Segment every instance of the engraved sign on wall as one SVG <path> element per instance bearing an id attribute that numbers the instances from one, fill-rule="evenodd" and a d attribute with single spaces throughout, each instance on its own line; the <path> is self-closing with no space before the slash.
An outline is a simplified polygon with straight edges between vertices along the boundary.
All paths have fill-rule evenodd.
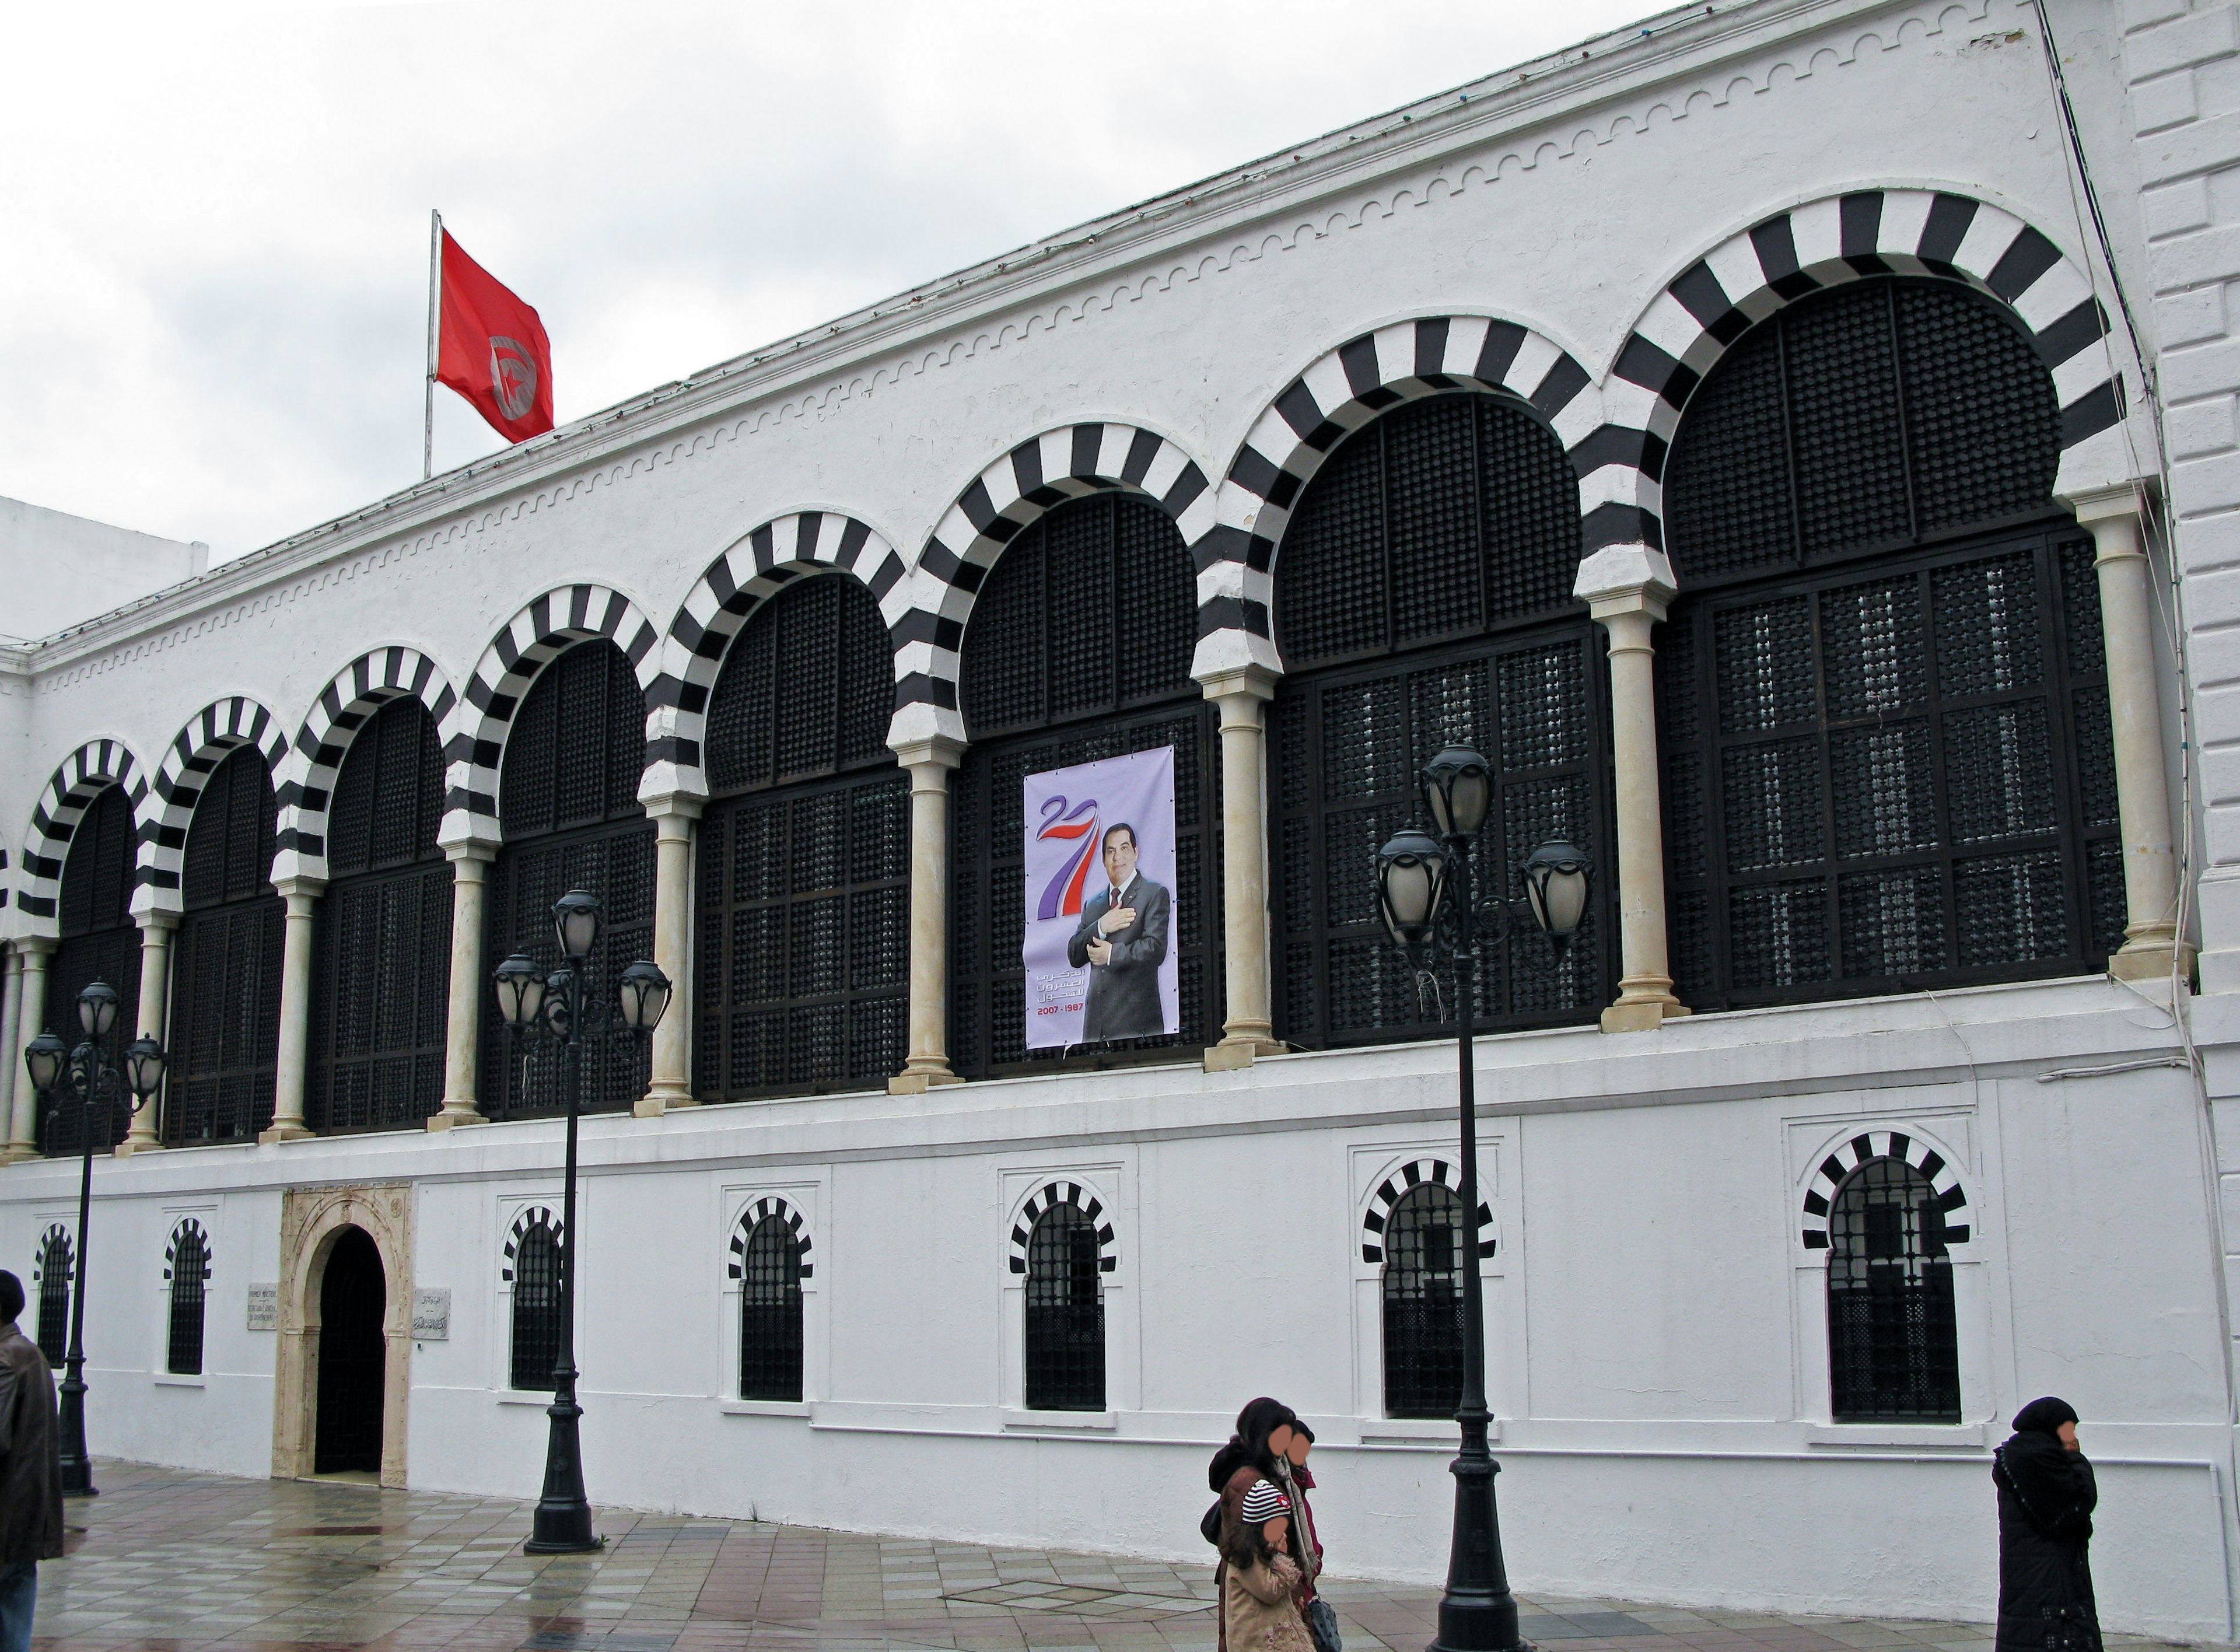
<path id="1" fill-rule="evenodd" d="M 252 1331 L 275 1331 L 277 1328 L 277 1284 L 250 1282 L 247 1288 L 246 1329 Z"/>
<path id="2" fill-rule="evenodd" d="M 412 1336 L 415 1341 L 447 1341 L 452 1292 L 447 1288 L 416 1289 L 414 1293 Z"/>

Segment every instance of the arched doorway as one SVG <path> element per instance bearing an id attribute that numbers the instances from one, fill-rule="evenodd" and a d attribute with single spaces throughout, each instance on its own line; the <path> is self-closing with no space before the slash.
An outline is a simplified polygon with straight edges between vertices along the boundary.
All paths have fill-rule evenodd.
<path id="1" fill-rule="evenodd" d="M 321 1287 L 314 1473 L 379 1472 L 382 1465 L 386 1350 L 383 1325 L 387 1300 L 387 1281 L 377 1246 L 363 1229 L 350 1225 L 338 1233 L 327 1259 Z"/>

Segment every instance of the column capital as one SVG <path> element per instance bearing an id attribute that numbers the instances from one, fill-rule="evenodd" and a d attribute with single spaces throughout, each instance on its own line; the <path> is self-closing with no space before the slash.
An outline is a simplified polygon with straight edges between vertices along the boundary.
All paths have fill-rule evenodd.
<path id="1" fill-rule="evenodd" d="M 913 769 L 923 765 L 932 765 L 946 769 L 953 769 L 960 765 L 967 744 L 963 739 L 939 733 L 930 733 L 918 737 L 890 743 L 901 766 Z"/>
<path id="2" fill-rule="evenodd" d="M 137 926 L 146 931 L 167 931 L 177 929 L 183 922 L 183 912 L 169 909 L 155 908 L 137 912 L 133 915 Z"/>
<path id="3" fill-rule="evenodd" d="M 2136 521 L 2142 516 L 2142 483 L 2127 481 L 2110 487 L 2083 490 L 2071 494 L 2057 496 L 2057 502 L 2073 511 L 2080 525 L 2090 530 L 2097 524 L 2118 518 L 2129 517 Z"/>
<path id="4" fill-rule="evenodd" d="M 1605 546 L 1582 560 L 1574 585 L 1575 596 L 1590 603 L 1592 617 L 1603 623 L 1626 614 L 1646 613 L 1654 621 L 1662 621 L 1678 590 L 1669 559 L 1663 552 L 1641 543 Z"/>
<path id="5" fill-rule="evenodd" d="M 1242 696 L 1263 702 L 1272 700 L 1283 674 L 1265 663 L 1244 661 L 1210 670 L 1197 678 L 1205 699 L 1215 702 L 1234 696 Z"/>
<path id="6" fill-rule="evenodd" d="M 60 937 L 48 935 L 26 935 L 15 937 L 12 944 L 17 952 L 27 956 L 46 956 L 58 951 Z"/>
<path id="7" fill-rule="evenodd" d="M 703 813 L 707 801 L 704 796 L 688 790 L 680 789 L 642 796 L 640 800 L 647 816 L 657 821 L 673 819 L 690 820 L 699 818 Z"/>
<path id="8" fill-rule="evenodd" d="M 290 900 L 299 897 L 315 898 L 324 892 L 329 882 L 324 877 L 304 875 L 277 876 L 273 881 L 276 892 Z"/>
<path id="9" fill-rule="evenodd" d="M 500 847 L 497 843 L 478 839 L 467 839 L 441 845 L 446 858 L 456 866 L 472 864 L 486 865 L 494 862 Z"/>

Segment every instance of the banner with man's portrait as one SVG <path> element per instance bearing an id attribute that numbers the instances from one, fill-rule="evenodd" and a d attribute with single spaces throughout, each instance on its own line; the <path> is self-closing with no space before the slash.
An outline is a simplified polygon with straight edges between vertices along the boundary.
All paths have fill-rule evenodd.
<path id="1" fill-rule="evenodd" d="M 1023 783 L 1024 883 L 1024 1042 L 1031 1049 L 1178 1033 L 1178 966 L 1176 954 L 1174 751 L 1165 747 L 1025 776 Z"/>

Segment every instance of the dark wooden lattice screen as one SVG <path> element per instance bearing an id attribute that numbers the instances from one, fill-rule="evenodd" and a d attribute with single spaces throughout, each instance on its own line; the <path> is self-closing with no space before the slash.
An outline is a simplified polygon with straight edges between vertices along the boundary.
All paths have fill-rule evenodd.
<path id="1" fill-rule="evenodd" d="M 515 1253 L 510 1319 L 510 1386 L 517 1389 L 553 1390 L 561 1332 L 560 1241 L 542 1213 L 537 1214 L 523 1231 Z"/>
<path id="2" fill-rule="evenodd" d="M 84 1039 L 76 998 L 86 986 L 98 978 L 118 994 L 120 1007 L 106 1051 L 114 1062 L 136 1035 L 141 970 L 141 937 L 129 909 L 135 880 L 136 833 L 130 802 L 123 788 L 110 785 L 90 803 L 73 831 L 61 878 L 57 913 L 60 943 L 49 968 L 44 1009 L 44 1025 L 73 1049 Z M 129 1101 L 98 1102 L 87 1109 L 59 1100 L 40 1103 L 39 1142 L 43 1152 L 61 1156 L 82 1152 L 89 1127 L 96 1151 L 110 1150 L 130 1129 Z"/>
<path id="3" fill-rule="evenodd" d="M 1958 1422 L 1961 1416 L 1956 1313 L 1942 1207 L 1929 1179 L 1901 1159 L 1873 1159 L 1847 1180 L 1831 1205 L 1827 1282 L 1832 1414 L 1837 1422 Z"/>
<path id="4" fill-rule="evenodd" d="M 2047 370 L 1999 307 L 1954 283 L 1878 281 L 1794 306 L 1737 343 L 1700 390 L 1677 434 L 1665 494 L 1684 597 L 1657 636 L 1671 963 L 1683 1001 L 1707 1009 L 2096 969 L 2123 937 L 2123 894 L 2104 663 L 2091 544 L 2050 507 L 2060 419 Z"/>
<path id="5" fill-rule="evenodd" d="M 761 606 L 733 643 L 710 698 L 705 756 L 711 785 L 723 800 L 706 810 L 700 836 L 695 1094 L 708 1101 L 877 1085 L 902 1067 L 905 1049 L 909 938 L 909 795 L 884 741 L 894 685 L 890 638 L 870 591 L 847 575 L 805 578 Z"/>
<path id="6" fill-rule="evenodd" d="M 1105 1409 L 1105 1344 L 1098 1231 L 1090 1218 L 1072 1203 L 1057 1203 L 1039 1216 L 1030 1238 L 1024 1304 L 1024 1403 L 1028 1409 L 1101 1411 Z"/>
<path id="7" fill-rule="evenodd" d="M 51 1366 L 61 1366 L 66 1356 L 70 1296 L 74 1278 L 74 1259 L 71 1242 L 66 1234 L 54 1231 L 46 1237 L 41 1250 L 38 1269 L 38 1311 L 36 1342 Z"/>
<path id="8" fill-rule="evenodd" d="M 201 1234 L 190 1227 L 177 1235 L 172 1252 L 169 1301 L 167 1370 L 173 1375 L 200 1375 L 203 1371 L 207 1266 L 204 1242 Z"/>
<path id="9" fill-rule="evenodd" d="M 250 1140 L 270 1123 L 273 1108 L 285 905 L 269 883 L 275 841 L 276 805 L 270 775 L 261 751 L 244 744 L 209 770 L 194 809 L 184 847 L 182 879 L 183 916 L 173 954 L 168 1073 L 162 1119 L 163 1139 L 171 1145 Z"/>
<path id="10" fill-rule="evenodd" d="M 443 763 L 434 720 L 416 699 L 398 698 L 382 706 L 360 726 L 343 761 L 330 809 L 327 849 L 331 883 L 319 902 L 316 933 L 312 1059 L 306 1121 L 315 1130 L 345 1131 L 416 1127 L 441 1108 L 450 962 L 452 872 L 437 842 L 443 801 Z"/>
<path id="11" fill-rule="evenodd" d="M 492 964 L 519 950 L 549 969 L 558 961 L 551 917 L 552 904 L 572 888 L 587 889 L 604 904 L 603 927 L 586 968 L 585 1024 L 582 1038 L 583 1106 L 587 1112 L 628 1108 L 646 1091 L 650 1053 L 645 1042 L 609 1029 L 605 1012 L 619 969 L 652 953 L 656 829 L 636 797 L 643 769 L 645 706 L 630 661 L 610 642 L 578 643 L 545 667 L 522 703 L 507 742 L 500 786 L 500 815 L 505 842 L 489 878 L 487 957 Z M 482 1107 L 492 1117 L 530 1116 L 563 1109 L 560 1047 L 547 1039 L 517 1042 L 497 1014 L 483 1016 Z"/>
<path id="12" fill-rule="evenodd" d="M 1178 530 L 1158 507 L 1129 495 L 1106 494 L 1060 505 L 1008 544 L 983 588 L 963 640 L 960 678 L 967 728 L 976 743 L 952 778 L 950 1052 L 953 1069 L 967 1076 L 1023 1070 L 1065 1058 L 1058 1049 L 1028 1051 L 1024 1043 L 1023 779 L 1030 774 L 1170 745 L 1175 749 L 1177 860 L 1173 942 L 1177 957 L 1180 1036 L 1103 1044 L 1085 1062 L 1168 1058 L 1220 1036 L 1218 823 L 1220 812 L 1217 721 L 1189 675 L 1196 626 L 1195 576 Z"/>
<path id="13" fill-rule="evenodd" d="M 1277 1033 L 1296 1045 L 1325 1047 L 1437 1034 L 1403 959 L 1376 916 L 1375 853 L 1395 830 L 1425 823 L 1416 771 L 1446 743 L 1470 745 L 1493 766 L 1497 792 L 1477 859 L 1480 875 L 1521 899 L 1514 870 L 1541 842 L 1564 837 L 1593 853 L 1603 875 L 1578 939 L 1553 972 L 1546 943 L 1526 923 L 1504 958 L 1488 943 L 1480 948 L 1478 1014 L 1495 1028 L 1588 1019 L 1615 992 L 1615 949 L 1603 945 L 1614 913 L 1607 830 L 1607 671 L 1601 636 L 1571 595 L 1580 549 L 1577 477 L 1559 441 L 1531 412 L 1501 396 L 1460 393 L 1410 403 L 1375 420 L 1337 449 L 1310 484 L 1287 530 L 1276 564 L 1277 637 L 1288 672 L 1272 711 Z"/>
<path id="14" fill-rule="evenodd" d="M 751 1401 L 799 1402 L 803 1396 L 803 1309 L 797 1243 L 784 1218 L 775 1215 L 763 1217 L 751 1231 L 742 1257 L 740 1398 Z"/>
<path id="15" fill-rule="evenodd" d="M 1386 1415 L 1396 1417 L 1450 1417 L 1460 1408 L 1466 1342 L 1462 1271 L 1467 1255 L 1463 1206 L 1455 1191 L 1434 1182 L 1413 1187 L 1395 1206 L 1385 1230 L 1385 1257 L 1381 1280 L 1384 1400 Z"/>

